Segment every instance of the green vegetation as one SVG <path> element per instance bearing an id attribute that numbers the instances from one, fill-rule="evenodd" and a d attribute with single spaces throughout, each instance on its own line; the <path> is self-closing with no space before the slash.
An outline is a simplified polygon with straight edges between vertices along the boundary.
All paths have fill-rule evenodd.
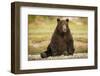
<path id="1" fill-rule="evenodd" d="M 46 50 L 47 47 L 50 41 L 52 35 L 57 24 L 57 20 L 56 22 L 57 17 L 51 16 L 39 16 L 29 15 L 28 18 L 28 53 L 31 54 L 38 54 Z M 74 39 L 75 51 L 77 53 L 86 53 L 88 52 L 87 47 L 88 40 L 87 39 L 87 30 L 88 32 L 87 18 L 85 17 L 69 17 L 71 18 L 69 24 L 70 29 L 72 33 Z"/>

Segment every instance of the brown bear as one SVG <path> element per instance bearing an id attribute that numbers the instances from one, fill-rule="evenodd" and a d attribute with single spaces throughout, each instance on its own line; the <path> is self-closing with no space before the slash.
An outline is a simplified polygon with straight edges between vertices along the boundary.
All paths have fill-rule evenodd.
<path id="1" fill-rule="evenodd" d="M 57 21 L 57 26 L 52 36 L 50 44 L 48 46 L 46 51 L 42 53 L 41 52 L 41 57 L 44 58 L 46 58 L 50 56 L 59 56 L 63 54 L 68 55 L 73 55 L 74 53 L 74 49 L 75 51 L 74 47 L 74 43 L 72 35 L 68 25 L 69 25 L 69 19 L 62 20 L 58 18 Z"/>

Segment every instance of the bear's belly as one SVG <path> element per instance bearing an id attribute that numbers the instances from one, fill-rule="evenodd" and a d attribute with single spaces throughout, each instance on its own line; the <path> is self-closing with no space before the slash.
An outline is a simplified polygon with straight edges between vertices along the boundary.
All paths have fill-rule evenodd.
<path id="1" fill-rule="evenodd" d="M 57 55 L 61 55 L 65 52 L 63 51 L 67 51 L 67 46 L 66 42 L 62 39 L 59 40 L 57 46 L 58 44 L 57 49 Z"/>

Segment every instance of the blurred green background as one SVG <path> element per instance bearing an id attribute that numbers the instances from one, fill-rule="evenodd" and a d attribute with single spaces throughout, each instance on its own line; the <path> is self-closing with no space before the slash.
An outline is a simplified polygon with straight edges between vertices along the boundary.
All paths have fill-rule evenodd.
<path id="1" fill-rule="evenodd" d="M 32 15 L 28 15 L 28 54 L 30 55 L 34 55 L 39 54 L 44 51 L 46 51 L 46 49 L 48 45 L 50 42 L 50 40 L 57 24 L 57 20 L 58 16 L 46 16 Z M 74 39 L 75 53 L 87 53 L 88 51 L 87 45 L 88 43 L 88 37 L 87 39 L 88 33 L 88 18 L 86 17 L 58 17 L 61 18 L 69 18 L 69 27 L 71 31 L 72 35 Z"/>

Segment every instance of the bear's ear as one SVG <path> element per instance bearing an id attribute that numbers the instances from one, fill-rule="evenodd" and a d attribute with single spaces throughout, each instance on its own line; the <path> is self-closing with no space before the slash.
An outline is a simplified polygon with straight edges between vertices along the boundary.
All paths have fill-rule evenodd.
<path id="1" fill-rule="evenodd" d="M 66 19 L 66 22 L 69 22 L 69 19 Z"/>
<path id="2" fill-rule="evenodd" d="M 57 18 L 57 22 L 61 21 L 59 20 L 61 19 Z"/>

